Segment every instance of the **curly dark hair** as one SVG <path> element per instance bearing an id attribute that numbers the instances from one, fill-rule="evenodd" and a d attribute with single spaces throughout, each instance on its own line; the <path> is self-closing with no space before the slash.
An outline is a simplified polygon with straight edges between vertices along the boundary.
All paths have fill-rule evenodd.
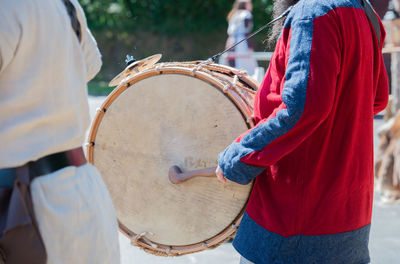
<path id="1" fill-rule="evenodd" d="M 267 45 L 272 48 L 276 45 L 277 38 L 278 38 L 282 31 L 284 22 L 285 21 L 283 18 L 282 20 L 275 22 L 270 32 L 266 41 L 267 41 Z M 275 18 L 282 14 L 288 7 L 293 5 L 300 1 L 301 0 L 275 0 L 273 6 L 273 18 Z"/>

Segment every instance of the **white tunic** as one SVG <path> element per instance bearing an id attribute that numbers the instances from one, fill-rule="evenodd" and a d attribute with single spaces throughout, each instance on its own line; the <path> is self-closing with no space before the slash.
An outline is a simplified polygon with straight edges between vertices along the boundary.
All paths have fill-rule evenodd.
<path id="1" fill-rule="evenodd" d="M 85 134 L 90 122 L 88 107 L 86 82 L 95 76 L 101 67 L 101 57 L 93 37 L 87 28 L 83 12 L 75 0 L 71 0 L 78 7 L 77 12 L 83 29 L 81 46 L 71 26 L 70 20 L 62 0 L 2 0 L 0 8 L 0 156 L 0 168 L 15 167 L 50 154 L 78 147 L 83 143 Z"/>
<path id="2" fill-rule="evenodd" d="M 117 220 L 110 196 L 97 169 L 89 164 L 77 168 L 72 166 L 62 169 L 51 174 L 36 178 L 31 185 L 32 198 L 35 212 L 39 227 L 46 249 L 49 264 L 86 264 L 90 263 L 103 264 L 116 264 L 120 263 Z"/>
<path id="3" fill-rule="evenodd" d="M 75 5 L 82 30 L 81 44 L 72 29 L 70 20 L 62 0 L 0 0 L 0 162 L 0 168 L 15 167 L 47 155 L 81 146 L 89 123 L 86 83 L 96 75 L 101 66 L 101 57 L 95 41 L 87 27 L 83 11 L 76 0 L 70 0 Z M 31 185 L 31 192 L 35 214 L 48 256 L 48 263 L 83 263 L 119 263 L 118 227 L 115 212 L 108 192 L 97 169 L 89 164 L 77 168 L 70 166 L 50 174 L 35 178 Z"/>

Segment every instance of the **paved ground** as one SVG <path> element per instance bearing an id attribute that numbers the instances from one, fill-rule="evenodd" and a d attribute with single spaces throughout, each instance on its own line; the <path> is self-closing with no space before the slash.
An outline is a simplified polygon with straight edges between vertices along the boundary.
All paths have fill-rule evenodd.
<path id="1" fill-rule="evenodd" d="M 400 203 L 392 204 L 382 204 L 379 200 L 378 194 L 376 195 L 374 206 L 370 243 L 371 259 L 373 264 L 389 264 L 400 263 Z M 216 249 L 177 258 L 167 258 L 150 255 L 129 244 L 129 240 L 120 234 L 121 260 L 122 264 L 134 263 L 137 264 L 216 264 L 235 264 L 239 263 L 239 256 L 229 242 Z M 92 118 L 95 113 L 95 109 L 104 101 L 105 97 L 90 97 L 89 101 Z M 375 120 L 374 126 L 377 127 L 382 124 L 382 120 Z"/>

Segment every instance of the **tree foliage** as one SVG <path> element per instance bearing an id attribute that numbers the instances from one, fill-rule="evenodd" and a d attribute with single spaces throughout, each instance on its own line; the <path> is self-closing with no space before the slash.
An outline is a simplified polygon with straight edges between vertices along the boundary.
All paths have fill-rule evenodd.
<path id="1" fill-rule="evenodd" d="M 234 0 L 79 0 L 85 12 L 89 26 L 97 41 L 103 57 L 103 67 L 97 78 L 101 80 L 109 80 L 124 68 L 124 59 L 127 53 L 137 58 L 143 58 L 156 53 L 163 53 L 162 61 L 183 61 L 205 59 L 224 49 L 227 35 L 226 31 L 228 25 L 226 17 L 232 7 Z M 253 0 L 254 30 L 270 21 L 273 0 Z M 266 50 L 263 41 L 266 37 L 265 32 L 255 37 L 256 50 Z"/>
<path id="2" fill-rule="evenodd" d="M 86 13 L 88 23 L 92 30 L 118 30 L 127 31 L 144 30 L 165 35 L 176 36 L 193 32 L 202 33 L 219 31 L 227 27 L 226 17 L 233 4 L 233 0 L 113 0 L 79 0 Z M 254 9 L 253 13 L 256 27 L 263 25 L 270 19 L 272 2 L 274 0 L 253 0 Z"/>

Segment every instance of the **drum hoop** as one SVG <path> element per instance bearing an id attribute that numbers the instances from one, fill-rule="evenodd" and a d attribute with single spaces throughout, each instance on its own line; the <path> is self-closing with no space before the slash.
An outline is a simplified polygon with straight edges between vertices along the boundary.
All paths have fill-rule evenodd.
<path id="1" fill-rule="evenodd" d="M 227 88 L 219 82 L 217 77 L 200 69 L 196 71 L 187 67 L 194 64 L 189 62 L 184 62 L 179 65 L 171 63 L 170 65 L 156 64 L 150 69 L 135 75 L 128 80 L 122 83 L 113 90 L 98 109 L 91 126 L 86 146 L 88 161 L 94 165 L 94 152 L 96 136 L 103 117 L 112 103 L 127 89 L 135 83 L 153 76 L 168 74 L 180 74 L 195 77 L 208 83 L 222 91 L 225 96 L 233 103 L 242 115 L 247 124 L 248 129 L 254 127 L 254 122 L 252 118 L 252 110 L 250 105 L 233 89 L 223 89 Z M 164 245 L 150 240 L 146 238 L 147 242 L 142 239 L 134 239 L 138 234 L 134 233 L 118 220 L 120 232 L 130 239 L 135 242 L 130 244 L 138 246 L 145 251 L 152 254 L 160 256 L 180 256 L 197 252 L 207 249 L 215 248 L 233 237 L 236 232 L 245 210 L 248 200 L 247 200 L 238 216 L 232 222 L 232 223 L 216 235 L 204 241 L 184 246 Z M 222 67 L 213 65 L 206 68 L 229 74 L 233 73 L 227 66 L 226 70 Z M 251 190 L 253 186 L 253 180 L 251 183 Z"/>

